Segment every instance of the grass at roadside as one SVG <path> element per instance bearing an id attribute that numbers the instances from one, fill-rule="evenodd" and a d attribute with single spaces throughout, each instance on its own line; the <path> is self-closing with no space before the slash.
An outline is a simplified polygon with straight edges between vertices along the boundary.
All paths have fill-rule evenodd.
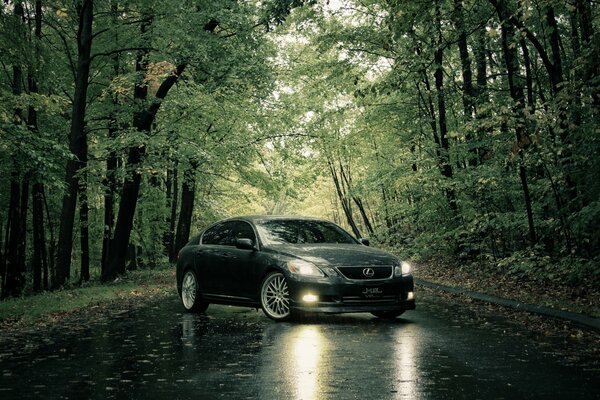
<path id="1" fill-rule="evenodd" d="M 175 270 L 171 266 L 160 269 L 133 271 L 122 277 L 118 278 L 112 282 L 103 284 L 97 280 L 87 283 L 83 286 L 18 298 L 7 299 L 0 302 L 0 329 L 12 326 L 29 325 L 41 320 L 56 319 L 69 313 L 88 308 L 100 306 L 118 300 L 151 298 L 174 293 L 175 289 Z"/>
<path id="2" fill-rule="evenodd" d="M 418 265 L 415 269 L 415 276 L 428 281 L 449 286 L 459 287 L 474 291 L 541 306 L 588 315 L 594 317 L 600 317 L 600 290 L 593 284 L 583 284 L 579 286 L 574 286 L 564 283 L 534 281 L 504 274 L 493 273 L 473 265 L 466 265 L 456 266 L 448 263 L 431 262 Z"/>

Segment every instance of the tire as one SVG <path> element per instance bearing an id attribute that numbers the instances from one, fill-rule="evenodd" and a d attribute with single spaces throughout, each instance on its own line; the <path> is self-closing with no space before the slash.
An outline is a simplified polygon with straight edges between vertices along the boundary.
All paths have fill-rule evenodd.
<path id="1" fill-rule="evenodd" d="M 292 319 L 293 314 L 290 305 L 289 287 L 284 275 L 279 272 L 270 272 L 262 282 L 260 290 L 260 301 L 262 309 L 266 316 L 276 321 L 284 321 Z"/>
<path id="2" fill-rule="evenodd" d="M 209 303 L 201 300 L 201 294 L 199 288 L 198 280 L 196 274 L 192 269 L 188 269 L 184 274 L 182 281 L 181 294 L 180 294 L 182 303 L 187 312 L 204 312 L 208 307 Z"/>
<path id="3" fill-rule="evenodd" d="M 379 318 L 386 319 L 394 319 L 404 313 L 404 309 L 399 311 L 382 311 L 372 312 L 371 314 Z"/>

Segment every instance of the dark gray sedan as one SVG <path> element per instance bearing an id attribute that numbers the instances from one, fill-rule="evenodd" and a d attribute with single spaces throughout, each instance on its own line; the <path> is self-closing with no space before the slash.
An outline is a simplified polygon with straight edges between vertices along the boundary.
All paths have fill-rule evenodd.
<path id="1" fill-rule="evenodd" d="M 179 253 L 177 265 L 177 286 L 184 308 L 190 312 L 204 312 L 211 303 L 262 308 L 266 315 L 276 321 L 288 320 L 305 312 L 345 313 L 358 312 L 369 312 L 381 318 L 394 318 L 415 307 L 413 278 L 410 265 L 389 253 L 368 247 L 368 240 L 358 240 L 333 223 L 317 219 L 296 217 L 253 216 L 227 219 L 210 226 L 201 234 L 190 241 Z"/>

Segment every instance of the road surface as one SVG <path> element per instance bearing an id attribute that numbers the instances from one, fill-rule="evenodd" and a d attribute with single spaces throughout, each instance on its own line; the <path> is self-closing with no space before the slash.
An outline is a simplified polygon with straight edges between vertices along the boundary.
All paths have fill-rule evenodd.
<path id="1" fill-rule="evenodd" d="M 18 345 L 32 340 L 17 340 L 3 344 L 0 350 L 0 399 L 216 399 L 587 399 L 600 398 L 600 374 L 597 369 L 569 363 L 554 350 L 562 343 L 536 336 L 511 321 L 476 306 L 467 307 L 432 294 L 421 293 L 415 311 L 409 311 L 395 321 L 380 320 L 368 314 L 354 314 L 310 317 L 301 323 L 274 323 L 257 310 L 211 305 L 205 315 L 185 314 L 175 295 L 137 311 L 117 310 L 114 315 L 101 323 L 54 330 L 52 336 L 36 338 L 35 345 Z"/>

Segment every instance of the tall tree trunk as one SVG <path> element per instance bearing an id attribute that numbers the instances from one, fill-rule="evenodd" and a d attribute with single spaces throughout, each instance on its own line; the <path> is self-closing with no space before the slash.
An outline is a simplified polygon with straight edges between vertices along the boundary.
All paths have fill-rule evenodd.
<path id="1" fill-rule="evenodd" d="M 25 246 L 26 220 L 27 210 L 22 210 L 23 206 L 27 207 L 28 194 L 21 191 L 28 184 L 25 178 L 20 176 L 20 168 L 17 162 L 13 160 L 13 169 L 10 181 L 10 192 L 8 221 L 6 234 L 7 238 L 5 244 L 4 275 L 2 291 L 2 297 L 19 296 L 25 282 L 24 258 L 25 254 Z M 22 68 L 18 61 L 13 66 L 12 94 L 16 97 L 22 95 Z M 24 15 L 23 3 L 19 1 L 14 4 L 13 14 L 15 19 L 16 25 L 20 30 Z M 14 111 L 14 118 L 15 124 L 19 125 L 23 123 L 23 110 L 17 106 Z"/>
<path id="2" fill-rule="evenodd" d="M 466 120 L 472 119 L 474 110 L 473 101 L 475 93 L 473 85 L 471 62 L 468 49 L 467 37 L 467 33 L 464 26 L 464 20 L 462 0 L 455 0 L 456 23 L 459 35 L 457 43 L 459 50 L 459 54 L 461 62 L 461 69 L 463 81 L 463 107 Z"/>
<path id="3" fill-rule="evenodd" d="M 515 26 L 511 20 L 512 16 L 511 12 L 508 10 L 504 0 L 490 0 L 495 7 L 499 17 L 502 22 L 502 45 L 509 87 L 510 94 L 513 101 L 513 110 L 517 120 L 522 122 L 515 125 L 515 131 L 517 143 L 515 148 L 520 157 L 519 175 L 524 195 L 524 199 L 527 216 L 530 240 L 533 245 L 537 242 L 537 237 L 534 223 L 532 207 L 529 191 L 526 169 L 523 163 L 523 151 L 528 148 L 531 142 L 525 128 L 524 108 L 525 102 L 522 84 L 518 77 L 519 65 L 516 48 L 513 44 L 515 40 Z"/>
<path id="4" fill-rule="evenodd" d="M 181 197 L 181 207 L 179 215 L 175 240 L 174 253 L 177 254 L 182 247 L 188 242 L 190 231 L 196 191 L 195 189 L 196 183 L 196 171 L 198 166 L 196 162 L 192 162 L 190 170 L 185 171 L 183 178 Z"/>
<path id="5" fill-rule="evenodd" d="M 38 182 L 32 185 L 32 215 L 33 237 L 33 257 L 32 261 L 33 271 L 33 288 L 37 293 L 43 289 L 48 289 L 48 262 L 46 248 L 44 216 L 43 203 L 44 191 L 44 187 L 42 183 Z"/>
<path id="6" fill-rule="evenodd" d="M 111 150 L 108 155 L 106 162 L 106 174 L 103 181 L 104 187 L 104 221 L 103 238 L 101 258 L 101 276 L 104 276 L 108 261 L 111 246 L 115 220 L 115 198 L 117 191 L 117 170 L 119 167 L 119 159 L 115 150 Z M 112 111 L 109 118 L 108 129 L 108 139 L 111 143 L 116 139 L 120 126 L 116 112 Z M 121 72 L 121 65 L 119 52 L 112 57 L 113 76 L 118 77 Z M 111 11 L 113 15 L 112 20 L 113 24 L 118 24 L 118 3 L 116 2 L 111 5 Z M 112 105 L 115 109 L 120 106 L 117 94 L 112 97 Z"/>
<path id="7" fill-rule="evenodd" d="M 125 273 L 127 254 L 139 192 L 141 181 L 141 174 L 138 170 L 138 166 L 141 162 L 145 152 L 145 143 L 130 148 L 128 152 L 127 165 L 128 172 L 123 184 L 115 230 L 115 236 L 109 254 L 109 260 L 102 277 L 105 281 Z M 148 50 L 140 50 L 137 55 L 135 67 L 138 79 L 134 86 L 134 97 L 136 110 L 133 116 L 133 125 L 139 131 L 147 133 L 151 130 L 153 120 L 149 121 L 147 127 L 143 126 L 144 113 L 148 92 L 148 87 L 146 82 Z M 140 32 L 143 38 L 152 22 L 152 16 L 146 16 L 140 27 Z"/>
<path id="8" fill-rule="evenodd" d="M 18 268 L 18 253 L 19 245 L 18 228 L 20 224 L 20 186 L 16 178 L 11 179 L 10 188 L 9 213 L 6 231 L 5 252 L 5 258 L 4 275 L 2 291 L 2 297 L 15 296 L 19 294 L 19 284 L 20 280 Z"/>
<path id="9" fill-rule="evenodd" d="M 69 148 L 74 158 L 67 162 L 65 177 L 68 188 L 63 197 L 56 269 L 55 287 L 60 287 L 71 277 L 71 256 L 73 244 L 73 230 L 79 182 L 78 171 L 86 165 L 81 164 L 87 150 L 87 140 L 85 128 L 85 122 L 91 57 L 93 12 L 93 0 L 82 0 L 78 3 L 79 19 L 79 27 L 77 36 L 78 50 L 78 55 L 71 123 Z"/>
<path id="10" fill-rule="evenodd" d="M 54 283 L 56 278 L 55 261 L 56 246 L 57 244 L 55 238 L 55 230 L 54 225 L 52 221 L 51 215 L 49 210 L 47 198 L 45 192 L 42 192 L 43 201 L 46 218 L 48 222 L 48 230 L 50 234 L 50 239 L 48 249 L 48 270 L 44 272 L 44 288 L 54 287 L 56 285 Z"/>
<path id="11" fill-rule="evenodd" d="M 110 151 L 106 161 L 106 175 L 104 181 L 104 222 L 103 239 L 101 261 L 101 275 L 104 275 L 104 272 L 107 267 L 108 259 L 110 252 L 115 219 L 115 197 L 117 190 L 117 180 L 116 176 L 118 167 L 118 158 L 115 151 Z M 108 130 L 108 137 L 111 141 L 116 138 L 118 130 L 117 121 L 113 120 L 110 124 Z"/>
<path id="12" fill-rule="evenodd" d="M 463 94 L 462 98 L 463 102 L 464 118 L 464 122 L 468 122 L 475 117 L 475 106 L 476 96 L 475 89 L 473 85 L 473 76 L 467 41 L 467 33 L 465 27 L 462 0 L 455 0 L 455 23 L 457 27 L 459 36 L 457 41 L 461 63 L 461 68 L 463 84 Z M 466 133 L 466 141 L 472 154 L 468 160 L 468 164 L 475 167 L 479 162 L 480 149 L 471 143 L 474 141 L 479 142 L 480 138 L 470 132 Z"/>
<path id="13" fill-rule="evenodd" d="M 177 254 L 175 250 L 175 234 L 177 223 L 178 193 L 178 173 L 177 162 L 175 159 L 173 168 L 169 168 L 167 171 L 167 191 L 166 195 L 167 201 L 167 207 L 170 213 L 167 220 L 168 226 L 168 231 L 165 233 L 164 244 L 170 262 L 175 262 Z"/>
<path id="14" fill-rule="evenodd" d="M 21 190 L 21 194 L 20 198 L 21 200 L 19 221 L 18 230 L 18 241 L 19 245 L 18 252 L 18 261 L 17 265 L 18 271 L 18 285 L 17 290 L 19 295 L 25 285 L 27 249 L 27 221 L 29 197 L 30 186 L 29 173 L 26 173 L 25 177 L 22 179 Z"/>
<path id="15" fill-rule="evenodd" d="M 88 188 L 88 184 L 87 180 L 88 176 L 87 171 L 84 171 L 79 180 L 79 203 L 80 207 L 79 211 L 80 223 L 80 247 L 81 257 L 80 278 L 80 282 L 87 282 L 90 278 L 90 265 L 89 242 L 89 217 L 88 194 L 87 192 Z M 87 151 L 84 159 L 81 163 L 87 167 Z"/>
<path id="16" fill-rule="evenodd" d="M 481 98 L 487 95 L 487 72 L 486 51 L 487 47 L 486 38 L 486 34 L 484 29 L 479 29 L 476 33 L 476 47 L 474 52 L 476 65 L 476 94 L 478 98 L 478 103 L 486 103 L 487 98 Z"/>
<path id="17" fill-rule="evenodd" d="M 43 205 L 43 198 L 45 190 L 41 175 L 35 177 L 36 181 L 32 187 L 32 222 L 33 232 L 32 236 L 33 248 L 33 257 L 32 261 L 33 277 L 33 291 L 38 292 L 44 289 L 48 289 L 48 282 L 47 278 L 48 264 L 46 248 L 44 216 Z M 34 31 L 36 54 L 36 63 L 39 63 L 39 43 L 41 39 L 42 29 L 42 0 L 35 1 L 35 27 Z M 31 105 L 28 110 L 28 126 L 31 131 L 38 132 L 38 121 L 36 109 Z M 28 75 L 28 84 L 30 93 L 38 93 L 37 79 L 31 70 Z"/>
<path id="18" fill-rule="evenodd" d="M 434 75 L 437 95 L 438 108 L 439 130 L 441 150 L 440 164 L 443 176 L 449 179 L 453 179 L 453 173 L 449 155 L 449 143 L 446 117 L 445 92 L 443 84 L 443 55 L 444 47 L 441 26 L 441 18 L 439 4 L 436 3 L 437 46 L 434 57 L 436 68 Z M 456 201 L 456 197 L 454 189 L 450 188 L 445 188 L 446 196 L 448 200 L 450 209 L 454 211 L 458 209 Z"/>
<path id="19" fill-rule="evenodd" d="M 523 55 L 523 59 L 525 70 L 526 83 L 527 91 L 527 104 L 532 114 L 535 112 L 535 102 L 533 92 L 533 78 L 531 66 L 531 62 L 527 45 L 525 40 L 521 39 L 519 42 Z"/>

